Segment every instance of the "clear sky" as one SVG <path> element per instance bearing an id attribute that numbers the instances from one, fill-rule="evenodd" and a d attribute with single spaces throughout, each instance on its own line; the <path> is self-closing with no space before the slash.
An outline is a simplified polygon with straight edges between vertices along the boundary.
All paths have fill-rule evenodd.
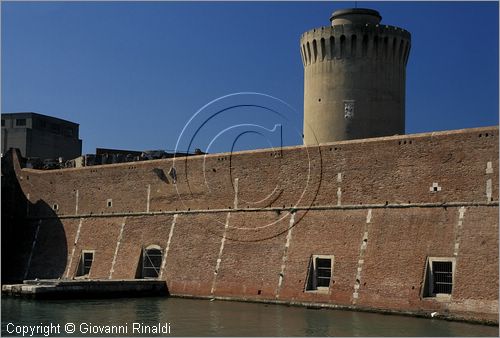
<path id="1" fill-rule="evenodd" d="M 206 150 L 210 141 L 222 130 L 235 123 L 254 124 L 270 129 L 286 120 L 283 138 L 285 145 L 301 144 L 303 101 L 303 70 L 299 50 L 300 34 L 310 29 L 328 25 L 332 10 L 354 7 L 354 2 L 151 2 L 147 3 L 89 2 L 13 2 L 1 1 L 1 112 L 31 111 L 54 116 L 79 123 L 84 153 L 93 153 L 96 147 L 138 150 L 153 149 L 174 149 L 179 135 L 190 118 L 204 105 L 224 95 L 239 92 L 259 92 L 278 98 L 287 104 L 264 97 L 231 97 L 215 103 L 221 105 L 250 103 L 274 106 L 275 111 L 244 107 L 228 111 L 211 120 L 190 147 Z M 496 125 L 499 117 L 499 41 L 498 2 L 359 2 L 356 6 L 376 9 L 382 14 L 382 23 L 406 28 L 412 35 L 412 47 L 407 69 L 406 132 L 411 133 Z M 269 147 L 266 140 L 251 132 L 240 139 L 238 145 L 240 149 Z M 221 139 L 211 145 L 209 152 L 229 150 L 231 144 Z"/>

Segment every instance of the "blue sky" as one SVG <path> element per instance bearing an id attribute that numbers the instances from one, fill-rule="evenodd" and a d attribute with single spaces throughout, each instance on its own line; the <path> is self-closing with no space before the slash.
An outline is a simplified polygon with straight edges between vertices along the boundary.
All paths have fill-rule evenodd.
<path id="1" fill-rule="evenodd" d="M 93 153 L 96 147 L 142 150 L 149 149 L 174 149 L 181 132 L 194 113 L 213 100 L 236 92 L 260 92 L 283 100 L 278 101 L 265 96 L 230 96 L 209 106 L 191 122 L 183 137 L 192 141 L 191 151 L 196 146 L 205 150 L 216 135 L 235 123 L 258 126 L 238 140 L 237 149 L 270 147 L 266 135 L 274 142 L 271 130 L 277 124 L 283 124 L 284 145 L 301 144 L 303 97 L 303 71 L 299 50 L 299 37 L 305 31 L 329 24 L 330 14 L 336 9 L 354 6 L 354 2 L 222 2 L 208 3 L 192 2 L 108 3 L 12 2 L 1 1 L 1 112 L 34 111 L 79 123 L 84 153 Z M 499 96 L 498 2 L 358 2 L 357 6 L 377 9 L 383 18 L 381 23 L 403 27 L 412 33 L 412 48 L 407 69 L 406 132 L 413 133 L 493 125 L 498 124 Z M 193 139 L 194 132 L 216 108 L 248 103 L 262 105 L 273 109 L 239 107 L 225 112 L 210 120 Z M 229 150 L 232 144 L 227 137 L 218 139 L 210 145 L 210 152 Z"/>

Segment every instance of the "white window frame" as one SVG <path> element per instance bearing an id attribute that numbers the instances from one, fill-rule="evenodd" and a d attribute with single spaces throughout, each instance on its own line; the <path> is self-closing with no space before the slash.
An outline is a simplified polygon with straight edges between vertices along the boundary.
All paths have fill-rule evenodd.
<path id="1" fill-rule="evenodd" d="M 89 278 L 92 270 L 94 259 L 95 261 L 95 250 L 81 250 L 81 253 L 79 263 L 78 263 L 76 272 L 75 277 L 80 278 Z M 80 268 L 84 271 L 85 265 L 85 263 L 84 259 L 85 255 L 89 253 L 93 254 L 92 255 L 92 261 L 88 274 L 83 274 L 82 270 L 82 274 L 80 274 Z"/>
<path id="2" fill-rule="evenodd" d="M 310 264 L 307 278 L 306 283 L 305 291 L 308 292 L 329 293 L 332 284 L 332 280 L 334 272 L 334 255 L 311 255 L 312 262 Z M 318 280 L 316 263 L 317 259 L 330 259 L 330 278 L 328 287 L 322 286 L 317 286 L 317 280 Z M 309 280 L 312 279 L 311 288 L 308 290 Z"/>
<path id="3" fill-rule="evenodd" d="M 422 291 L 422 298 L 433 298 L 445 300 L 450 300 L 455 288 L 455 278 L 456 262 L 456 258 L 452 257 L 428 257 L 427 260 L 425 270 L 425 279 L 424 281 L 425 285 Z M 450 294 L 446 293 L 434 293 L 434 283 L 433 262 L 451 262 L 452 266 L 452 290 Z"/>

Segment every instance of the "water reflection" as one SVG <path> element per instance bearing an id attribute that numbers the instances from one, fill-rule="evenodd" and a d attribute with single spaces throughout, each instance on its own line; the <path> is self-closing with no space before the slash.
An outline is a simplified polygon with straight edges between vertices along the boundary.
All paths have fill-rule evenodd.
<path id="1" fill-rule="evenodd" d="M 142 335 L 131 330 L 134 322 L 152 326 L 161 323 L 170 323 L 172 336 L 493 336 L 498 337 L 498 327 L 486 326 L 392 315 L 330 310 L 319 310 L 296 307 L 248 303 L 168 298 L 151 298 L 66 301 L 35 301 L 3 297 L 2 302 L 2 335 L 11 335 L 6 330 L 7 324 L 21 325 L 58 324 L 75 323 L 77 330 L 73 336 L 89 336 L 78 331 L 79 324 L 84 323 L 96 326 L 111 325 L 124 325 L 128 327 L 128 335 Z M 59 336 L 69 336 L 63 330 Z M 143 334 L 149 336 L 154 334 Z"/>

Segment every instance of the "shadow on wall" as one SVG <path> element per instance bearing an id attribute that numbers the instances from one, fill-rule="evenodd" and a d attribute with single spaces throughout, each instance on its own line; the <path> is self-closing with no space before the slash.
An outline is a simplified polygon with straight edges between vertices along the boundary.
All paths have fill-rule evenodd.
<path id="1" fill-rule="evenodd" d="M 2 283 L 18 283 L 25 279 L 55 279 L 63 277 L 67 262 L 67 244 L 65 232 L 63 225 L 50 206 L 43 201 L 38 201 L 34 204 L 28 201 L 22 190 L 15 173 L 16 161 L 21 158 L 19 151 L 10 149 L 2 158 L 1 168 L 2 172 L 1 192 L 2 196 L 1 216 L 2 266 Z M 51 218 L 37 219 L 32 215 L 42 215 Z M 26 212 L 29 208 L 31 217 L 27 218 Z"/>

